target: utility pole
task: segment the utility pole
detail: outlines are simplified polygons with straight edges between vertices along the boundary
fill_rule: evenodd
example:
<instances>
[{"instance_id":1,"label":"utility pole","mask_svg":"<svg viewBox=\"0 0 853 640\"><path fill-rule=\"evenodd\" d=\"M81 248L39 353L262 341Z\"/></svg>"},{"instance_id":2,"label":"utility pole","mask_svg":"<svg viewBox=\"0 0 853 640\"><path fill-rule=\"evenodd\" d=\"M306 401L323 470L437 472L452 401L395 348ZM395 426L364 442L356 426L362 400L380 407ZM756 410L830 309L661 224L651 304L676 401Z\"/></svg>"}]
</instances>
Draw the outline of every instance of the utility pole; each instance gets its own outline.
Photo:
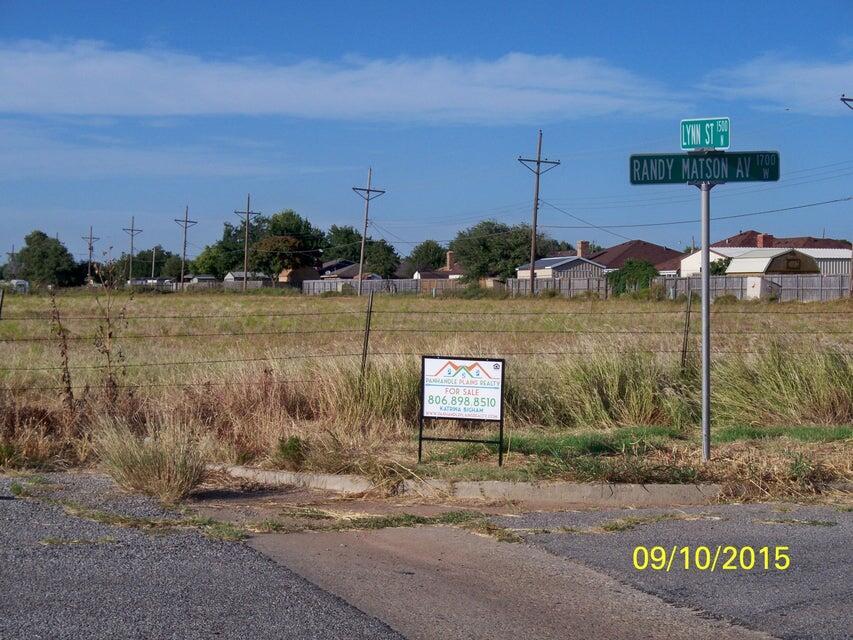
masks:
<instances>
[{"instance_id":1,"label":"utility pole","mask_svg":"<svg viewBox=\"0 0 853 640\"><path fill-rule=\"evenodd\" d=\"M7 252L6 254L9 258L9 266L11 274L11 278L13 279L17 278L18 274L17 259L17 255L15 251L15 246L13 243L11 252Z\"/></svg>"},{"instance_id":2,"label":"utility pole","mask_svg":"<svg viewBox=\"0 0 853 640\"><path fill-rule=\"evenodd\" d=\"M156 244L152 250L151 276L152 280L153 279L155 275L155 270L156 248Z\"/></svg>"},{"instance_id":3,"label":"utility pole","mask_svg":"<svg viewBox=\"0 0 853 640\"><path fill-rule=\"evenodd\" d=\"M367 229L369 216L369 207L370 201L384 194L385 190L375 189L371 188L372 176L372 167L370 167L368 173L367 188L355 187L352 188L355 193L364 199L365 203L363 231L361 241L358 280L359 278L357 291L359 296L362 294L363 271L364 259Z\"/></svg>"},{"instance_id":4,"label":"utility pole","mask_svg":"<svg viewBox=\"0 0 853 640\"><path fill-rule=\"evenodd\" d=\"M543 160L541 156L542 146L542 132L541 128L538 132L537 154L535 159L519 157L518 161L533 172L535 176L534 185L534 194L532 214L531 237L530 282L530 290L531 296L535 294L535 287L536 283L535 272L535 267L537 248L537 222L539 202L540 176L559 165L560 161ZM544 171L541 165L546 165Z\"/></svg>"},{"instance_id":5,"label":"utility pole","mask_svg":"<svg viewBox=\"0 0 853 640\"><path fill-rule=\"evenodd\" d=\"M89 235L81 238L87 241L88 253L88 260L87 281L90 285L92 282L92 266L93 256L94 242L101 239L93 236L93 229L91 225L90 227Z\"/></svg>"},{"instance_id":6,"label":"utility pole","mask_svg":"<svg viewBox=\"0 0 853 640\"><path fill-rule=\"evenodd\" d=\"M183 246L181 260L181 274L180 285L181 291L183 291L185 287L185 266L187 242L187 229L191 226L197 224L197 221L188 220L188 204L185 208L185 215L183 219L174 219L177 224L183 228Z\"/></svg>"},{"instance_id":7,"label":"utility pole","mask_svg":"<svg viewBox=\"0 0 853 640\"><path fill-rule=\"evenodd\" d=\"M129 257L128 280L132 280L132 270L134 246L134 237L139 234L144 230L135 228L135 217L132 217L131 227L122 229L130 235L130 253Z\"/></svg>"},{"instance_id":8,"label":"utility pole","mask_svg":"<svg viewBox=\"0 0 853 640\"><path fill-rule=\"evenodd\" d=\"M250 194L247 194L247 203L245 211L239 211L235 210L234 213L239 216L245 216L244 233L244 256L243 285L242 289L245 293L247 289L247 280L248 276L247 272L248 266L248 251L249 233L250 219L252 215L260 215L260 212L255 212L251 211L251 198Z\"/></svg>"},{"instance_id":9,"label":"utility pole","mask_svg":"<svg viewBox=\"0 0 853 640\"><path fill-rule=\"evenodd\" d=\"M849 285L848 290L850 299L853 299L853 253L851 256L849 274ZM847 97L844 93L839 100L846 106L852 110L853 110L853 97Z\"/></svg>"}]
</instances>

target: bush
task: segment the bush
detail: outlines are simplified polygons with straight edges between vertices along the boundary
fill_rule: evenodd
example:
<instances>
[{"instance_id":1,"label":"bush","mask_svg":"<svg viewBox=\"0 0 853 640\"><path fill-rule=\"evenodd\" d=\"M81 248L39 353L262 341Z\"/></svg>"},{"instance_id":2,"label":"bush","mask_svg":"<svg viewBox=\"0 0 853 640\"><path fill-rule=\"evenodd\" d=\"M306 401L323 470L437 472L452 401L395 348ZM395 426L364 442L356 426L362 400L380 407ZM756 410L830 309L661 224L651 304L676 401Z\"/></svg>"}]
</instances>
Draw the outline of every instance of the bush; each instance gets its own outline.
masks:
<instances>
[{"instance_id":1,"label":"bush","mask_svg":"<svg viewBox=\"0 0 853 640\"><path fill-rule=\"evenodd\" d=\"M301 468L305 460L308 449L307 442L298 436L292 435L286 438L280 438L273 456L273 463L277 466L286 469L295 471Z\"/></svg>"},{"instance_id":2,"label":"bush","mask_svg":"<svg viewBox=\"0 0 853 640\"><path fill-rule=\"evenodd\" d=\"M739 301L735 295L731 294L726 294L718 296L714 299L714 305L721 305L721 306L737 304Z\"/></svg>"},{"instance_id":3,"label":"bush","mask_svg":"<svg viewBox=\"0 0 853 640\"><path fill-rule=\"evenodd\" d=\"M185 424L164 417L159 424L149 425L146 435L136 435L127 423L121 419L108 422L101 426L94 439L95 450L106 470L121 487L141 492L156 497L165 503L172 504L185 497L202 481L205 470L205 462L195 435Z\"/></svg>"}]
</instances>

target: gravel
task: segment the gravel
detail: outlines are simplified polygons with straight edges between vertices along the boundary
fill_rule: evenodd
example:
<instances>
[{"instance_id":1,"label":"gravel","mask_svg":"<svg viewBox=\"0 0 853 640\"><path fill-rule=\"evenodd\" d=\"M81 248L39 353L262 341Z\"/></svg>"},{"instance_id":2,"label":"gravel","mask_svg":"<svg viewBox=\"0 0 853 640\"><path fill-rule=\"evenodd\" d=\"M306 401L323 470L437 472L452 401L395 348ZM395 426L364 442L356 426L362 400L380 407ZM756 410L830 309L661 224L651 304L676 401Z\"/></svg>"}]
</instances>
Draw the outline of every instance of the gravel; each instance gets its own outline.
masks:
<instances>
[{"instance_id":1,"label":"gravel","mask_svg":"<svg viewBox=\"0 0 853 640\"><path fill-rule=\"evenodd\" d=\"M242 544L208 539L196 530L146 531L101 524L67 514L60 505L41 498L74 502L92 508L144 518L182 519L181 513L164 509L152 500L119 492L108 478L91 474L42 474L49 484L28 483L25 478L0 478L0 638L54 639L123 638L277 638L315 638L380 639L401 637L380 621L370 617ZM10 499L13 481L23 485L37 497Z\"/></svg>"},{"instance_id":2,"label":"gravel","mask_svg":"<svg viewBox=\"0 0 853 640\"><path fill-rule=\"evenodd\" d=\"M829 507L777 504L749 504L679 509L619 510L527 514L521 517L498 517L495 523L518 531L527 542L610 575L624 583L656 595L673 604L693 608L781 638L853 638L853 516L851 512ZM694 570L638 571L633 568L632 553L637 545L666 547L726 545L760 547L782 545L790 547L791 567L785 571L745 570L707 572ZM610 533L589 531L603 524L626 518L642 519L634 528ZM662 514L670 514L680 519L653 521ZM577 529L573 532L560 532L562 527Z\"/></svg>"}]
</instances>

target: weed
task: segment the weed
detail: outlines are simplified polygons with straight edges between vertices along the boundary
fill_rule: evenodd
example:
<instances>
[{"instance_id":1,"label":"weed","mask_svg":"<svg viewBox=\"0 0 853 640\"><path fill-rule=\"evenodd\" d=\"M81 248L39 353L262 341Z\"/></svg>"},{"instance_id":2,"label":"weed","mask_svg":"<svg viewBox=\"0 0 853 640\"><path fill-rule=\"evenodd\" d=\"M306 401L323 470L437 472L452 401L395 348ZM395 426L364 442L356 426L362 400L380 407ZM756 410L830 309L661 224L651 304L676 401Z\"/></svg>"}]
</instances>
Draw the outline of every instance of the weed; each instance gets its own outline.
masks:
<instances>
[{"instance_id":1,"label":"weed","mask_svg":"<svg viewBox=\"0 0 853 640\"><path fill-rule=\"evenodd\" d=\"M785 524L809 526L824 527L829 527L836 526L838 523L834 521L819 520L813 519L796 519L791 518L787 519L776 519L763 521L764 524Z\"/></svg>"},{"instance_id":2,"label":"weed","mask_svg":"<svg viewBox=\"0 0 853 640\"><path fill-rule=\"evenodd\" d=\"M627 531L632 530L640 526L671 520L680 519L680 516L676 514L658 514L647 516L631 516L611 521L605 522L599 525L600 530L610 533Z\"/></svg>"},{"instance_id":3,"label":"weed","mask_svg":"<svg viewBox=\"0 0 853 640\"><path fill-rule=\"evenodd\" d=\"M523 541L522 537L510 529L497 525L492 522L485 519L477 519L461 525L467 530L477 534L491 537L501 542L514 543L518 543Z\"/></svg>"},{"instance_id":4,"label":"weed","mask_svg":"<svg viewBox=\"0 0 853 640\"><path fill-rule=\"evenodd\" d=\"M49 536L39 541L41 544L49 546L76 545L93 545L114 543L118 542L116 538L109 536L103 536L95 539L75 538L62 538Z\"/></svg>"},{"instance_id":5,"label":"weed","mask_svg":"<svg viewBox=\"0 0 853 640\"><path fill-rule=\"evenodd\" d=\"M12 482L10 485L10 492L13 496L18 497L25 497L30 496L26 489L23 485L17 482Z\"/></svg>"},{"instance_id":6,"label":"weed","mask_svg":"<svg viewBox=\"0 0 853 640\"><path fill-rule=\"evenodd\" d=\"M100 459L108 472L120 486L155 496L165 503L172 504L184 497L202 481L205 469L205 463L193 433L185 425L167 419L157 427L150 427L146 438L135 435L123 421L108 422L95 437L95 447Z\"/></svg>"},{"instance_id":7,"label":"weed","mask_svg":"<svg viewBox=\"0 0 853 640\"><path fill-rule=\"evenodd\" d=\"M278 467L291 470L297 470L301 468L305 460L308 449L307 442L298 436L292 435L288 437L279 439L273 458L272 462Z\"/></svg>"}]
</instances>

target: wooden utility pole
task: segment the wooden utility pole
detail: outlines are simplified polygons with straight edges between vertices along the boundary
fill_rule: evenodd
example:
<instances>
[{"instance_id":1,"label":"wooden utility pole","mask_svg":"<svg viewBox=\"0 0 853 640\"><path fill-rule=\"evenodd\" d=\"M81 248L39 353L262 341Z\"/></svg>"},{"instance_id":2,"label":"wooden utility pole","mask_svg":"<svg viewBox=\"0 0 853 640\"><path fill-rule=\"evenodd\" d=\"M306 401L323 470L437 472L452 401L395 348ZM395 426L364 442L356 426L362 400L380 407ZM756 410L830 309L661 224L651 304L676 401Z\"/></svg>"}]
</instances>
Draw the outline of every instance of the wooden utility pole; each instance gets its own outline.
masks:
<instances>
[{"instance_id":1,"label":"wooden utility pole","mask_svg":"<svg viewBox=\"0 0 853 640\"><path fill-rule=\"evenodd\" d=\"M157 249L155 244L152 250L151 276L152 280L155 276L155 267L156 253Z\"/></svg>"},{"instance_id":2,"label":"wooden utility pole","mask_svg":"<svg viewBox=\"0 0 853 640\"><path fill-rule=\"evenodd\" d=\"M92 267L93 257L94 241L101 239L93 236L93 229L90 225L90 230L88 235L81 238L87 241L88 253L87 283L90 284L92 283Z\"/></svg>"},{"instance_id":3,"label":"wooden utility pole","mask_svg":"<svg viewBox=\"0 0 853 640\"><path fill-rule=\"evenodd\" d=\"M363 271L366 238L369 215L369 205L370 201L384 194L385 190L375 189L371 188L372 176L372 167L370 167L368 173L367 188L355 187L352 188L355 193L364 199L365 203L363 231L361 241L357 291L359 296L362 294Z\"/></svg>"},{"instance_id":4,"label":"wooden utility pole","mask_svg":"<svg viewBox=\"0 0 853 640\"><path fill-rule=\"evenodd\" d=\"M260 215L260 212L255 212L251 211L251 198L250 194L247 194L247 203L245 211L234 211L235 214L239 216L245 216L244 227L244 259L243 282L242 290L245 292L247 290L248 268L248 250L249 236L250 218L254 215Z\"/></svg>"},{"instance_id":5,"label":"wooden utility pole","mask_svg":"<svg viewBox=\"0 0 853 640\"><path fill-rule=\"evenodd\" d=\"M129 257L128 280L132 280L132 270L134 246L134 237L139 234L144 230L135 228L135 217L132 217L131 227L122 229L130 235L130 252Z\"/></svg>"},{"instance_id":6,"label":"wooden utility pole","mask_svg":"<svg viewBox=\"0 0 853 640\"><path fill-rule=\"evenodd\" d=\"M550 161L541 157L542 145L542 130L538 130L537 154L535 159L519 157L518 161L533 172L535 176L534 185L534 193L532 214L531 237L530 278L530 291L531 295L535 295L535 287L536 283L535 272L535 266L537 250L537 223L539 202L540 180L540 176L559 165L560 161ZM544 171L541 165L546 165Z\"/></svg>"},{"instance_id":7,"label":"wooden utility pole","mask_svg":"<svg viewBox=\"0 0 853 640\"><path fill-rule=\"evenodd\" d=\"M183 228L183 245L181 259L180 288L182 292L185 287L185 266L187 242L187 229L191 226L197 224L197 221L188 220L188 204L185 208L185 215L183 219L173 219L177 224Z\"/></svg>"}]
</instances>

